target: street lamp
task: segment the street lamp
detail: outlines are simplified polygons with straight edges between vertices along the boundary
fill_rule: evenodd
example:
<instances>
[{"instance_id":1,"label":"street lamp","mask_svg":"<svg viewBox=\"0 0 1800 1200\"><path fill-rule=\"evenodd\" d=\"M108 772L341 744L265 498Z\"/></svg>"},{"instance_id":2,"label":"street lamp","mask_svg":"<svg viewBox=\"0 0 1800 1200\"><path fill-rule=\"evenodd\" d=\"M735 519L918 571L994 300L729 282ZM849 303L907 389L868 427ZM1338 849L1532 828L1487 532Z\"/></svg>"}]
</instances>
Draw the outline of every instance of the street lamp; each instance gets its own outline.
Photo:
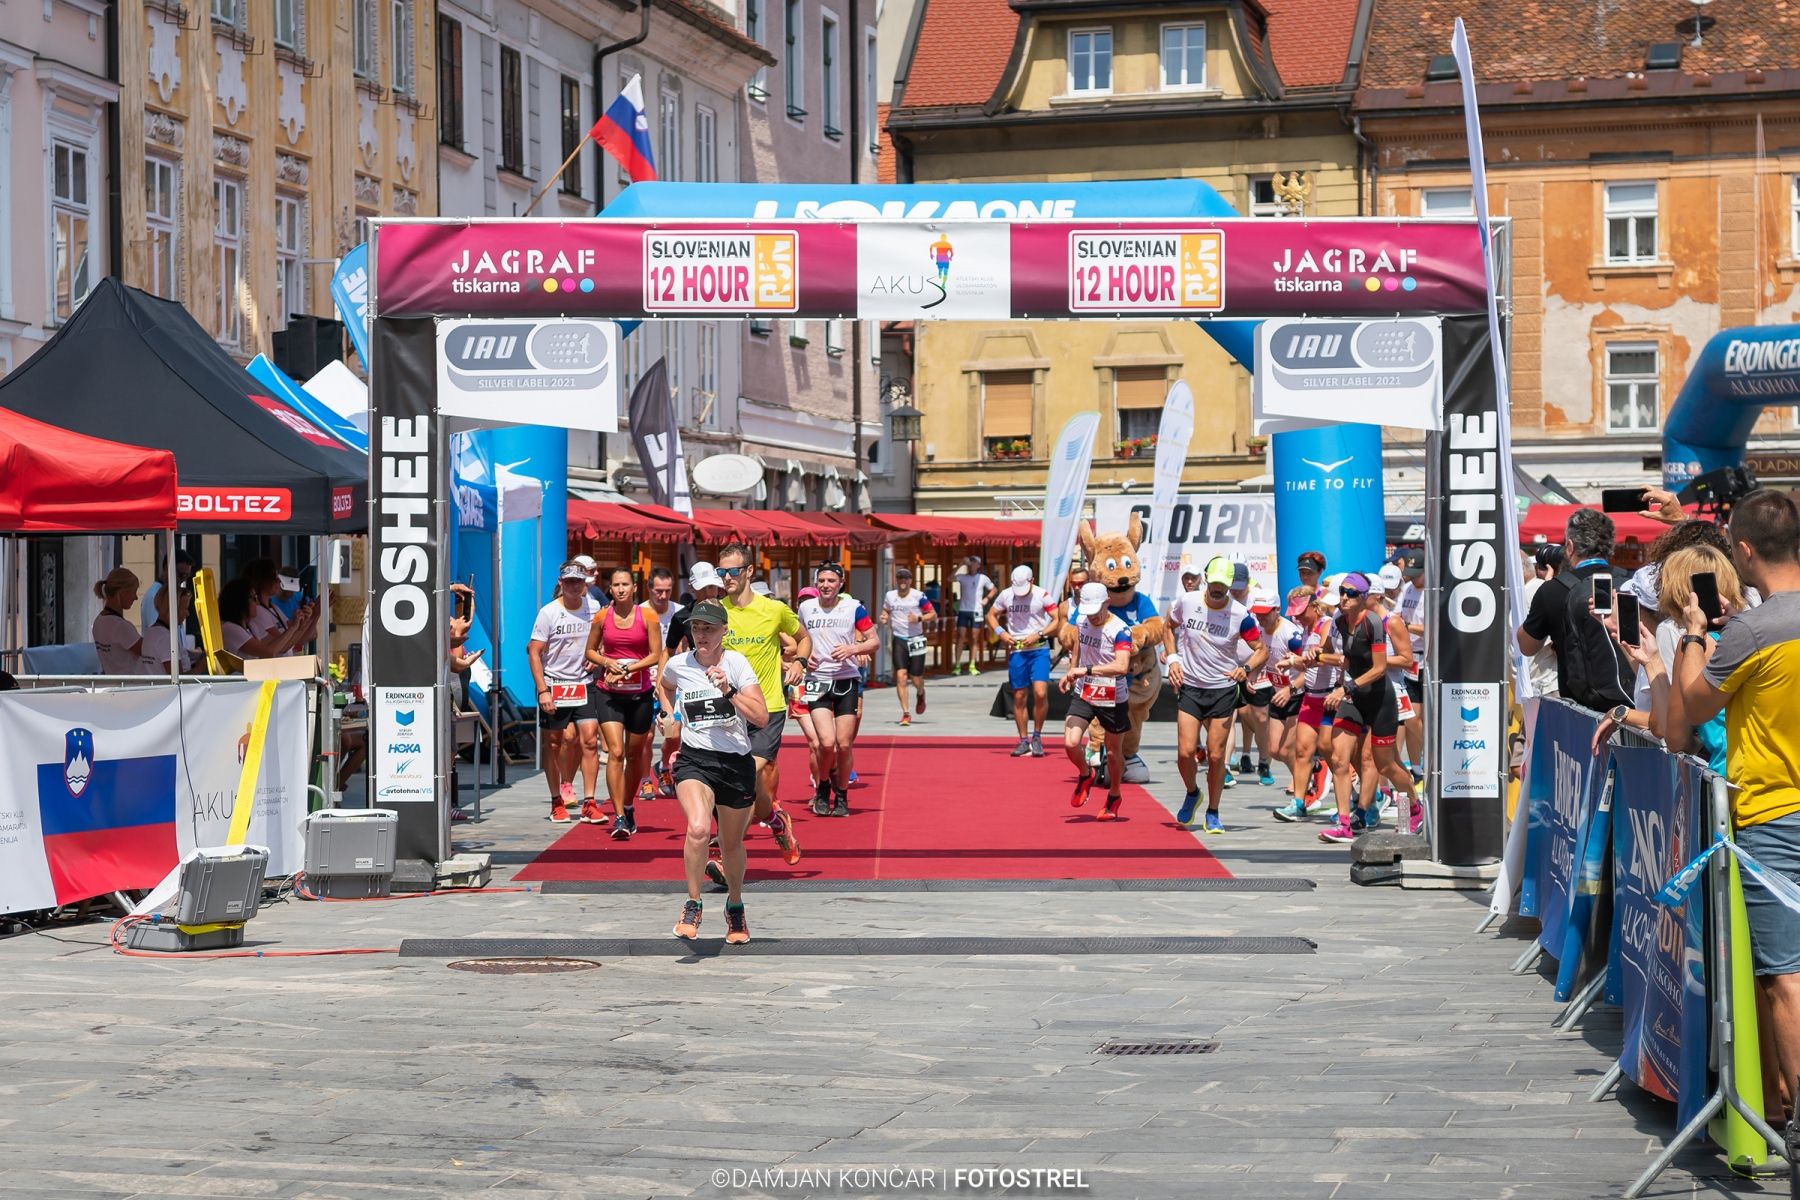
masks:
<instances>
[{"instance_id":1,"label":"street lamp","mask_svg":"<svg viewBox=\"0 0 1800 1200\"><path fill-rule=\"evenodd\" d=\"M892 440L897 443L916 443L921 439L923 413L908 402L890 410L888 414Z\"/></svg>"}]
</instances>

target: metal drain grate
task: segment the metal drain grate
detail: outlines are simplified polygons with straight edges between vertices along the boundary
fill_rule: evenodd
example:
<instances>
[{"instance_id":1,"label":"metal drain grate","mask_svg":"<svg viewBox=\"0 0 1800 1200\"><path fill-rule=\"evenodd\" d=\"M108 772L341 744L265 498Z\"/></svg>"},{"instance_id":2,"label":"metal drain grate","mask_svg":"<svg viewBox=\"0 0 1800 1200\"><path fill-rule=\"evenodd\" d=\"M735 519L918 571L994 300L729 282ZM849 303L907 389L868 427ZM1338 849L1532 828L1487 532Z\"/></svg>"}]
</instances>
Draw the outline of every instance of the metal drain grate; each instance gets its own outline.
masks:
<instances>
[{"instance_id":1,"label":"metal drain grate","mask_svg":"<svg viewBox=\"0 0 1800 1200\"><path fill-rule=\"evenodd\" d=\"M1219 1041L1176 1040L1172 1041L1128 1042L1110 1041L1098 1047L1097 1054L1124 1056L1175 1055L1194 1055L1211 1053L1218 1049Z\"/></svg>"},{"instance_id":2,"label":"metal drain grate","mask_svg":"<svg viewBox=\"0 0 1800 1200\"><path fill-rule=\"evenodd\" d=\"M558 957L540 957L530 958L509 957L458 960L447 964L449 969L485 975L546 975L563 974L598 969L602 964L593 960Z\"/></svg>"}]
</instances>

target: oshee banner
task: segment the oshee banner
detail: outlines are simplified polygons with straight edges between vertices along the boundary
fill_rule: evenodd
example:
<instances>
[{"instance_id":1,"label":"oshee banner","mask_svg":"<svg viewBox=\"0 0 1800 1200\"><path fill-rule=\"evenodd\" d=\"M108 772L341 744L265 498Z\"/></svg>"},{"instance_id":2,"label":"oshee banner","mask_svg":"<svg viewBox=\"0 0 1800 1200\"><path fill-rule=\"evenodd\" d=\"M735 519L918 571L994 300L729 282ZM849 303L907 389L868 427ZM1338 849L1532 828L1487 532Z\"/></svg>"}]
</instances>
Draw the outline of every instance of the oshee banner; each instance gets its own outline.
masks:
<instances>
[{"instance_id":1,"label":"oshee banner","mask_svg":"<svg viewBox=\"0 0 1800 1200\"><path fill-rule=\"evenodd\" d=\"M37 694L17 691L0 695L0 913L49 908L117 890L152 888L193 848L225 844L261 683L194 683L120 692ZM246 842L270 848L270 875L289 875L303 867L303 844L299 823L306 813L307 724L305 683L277 684Z\"/></svg>"},{"instance_id":2,"label":"oshee banner","mask_svg":"<svg viewBox=\"0 0 1800 1200\"><path fill-rule=\"evenodd\" d=\"M1277 588L1275 499L1263 494L1179 495L1173 505L1161 550L1162 564L1144 563L1144 581L1139 588L1146 594L1172 598L1180 593L1179 565L1184 555L1198 569L1215 555L1246 563L1250 571L1253 588ZM1096 530L1124 531L1134 510L1143 521L1148 545L1152 515L1150 502L1110 495L1095 499ZM1153 575L1160 565L1163 576L1161 589L1152 586Z\"/></svg>"},{"instance_id":3,"label":"oshee banner","mask_svg":"<svg viewBox=\"0 0 1800 1200\"><path fill-rule=\"evenodd\" d=\"M1486 282L1475 225L1374 219L1289 221L1197 218L1020 223L971 221L849 223L834 221L636 221L598 218L581 221L381 222L375 240L376 311L384 318L446 315L612 317L784 315L876 319L1102 316L1296 316L1324 311L1385 317L1482 312Z\"/></svg>"}]
</instances>

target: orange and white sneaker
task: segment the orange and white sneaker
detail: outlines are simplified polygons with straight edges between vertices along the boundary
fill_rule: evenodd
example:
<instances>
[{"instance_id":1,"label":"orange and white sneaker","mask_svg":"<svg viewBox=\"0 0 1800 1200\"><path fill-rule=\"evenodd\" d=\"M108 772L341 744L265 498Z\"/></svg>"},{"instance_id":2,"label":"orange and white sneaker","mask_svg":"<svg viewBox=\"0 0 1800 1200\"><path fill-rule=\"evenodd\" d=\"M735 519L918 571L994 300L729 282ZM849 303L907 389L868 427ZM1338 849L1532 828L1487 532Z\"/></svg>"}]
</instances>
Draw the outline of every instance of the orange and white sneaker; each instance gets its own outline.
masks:
<instances>
[{"instance_id":1,"label":"orange and white sneaker","mask_svg":"<svg viewBox=\"0 0 1800 1200\"><path fill-rule=\"evenodd\" d=\"M773 808L767 825L783 855L784 862L791 867L801 862L802 852L794 832L791 820L778 803Z\"/></svg>"},{"instance_id":2,"label":"orange and white sneaker","mask_svg":"<svg viewBox=\"0 0 1800 1200\"><path fill-rule=\"evenodd\" d=\"M590 796L582 802L580 813L580 823L599 825L605 825L609 818L604 814L594 798Z\"/></svg>"},{"instance_id":3,"label":"orange and white sneaker","mask_svg":"<svg viewBox=\"0 0 1800 1200\"><path fill-rule=\"evenodd\" d=\"M734 906L728 904L726 908L727 931L725 942L732 945L748 943L750 939L745 909L742 904Z\"/></svg>"},{"instance_id":4,"label":"orange and white sneaker","mask_svg":"<svg viewBox=\"0 0 1800 1200\"><path fill-rule=\"evenodd\" d=\"M673 934L678 938L691 940L697 937L703 914L703 904L696 900L685 901L680 918L674 927Z\"/></svg>"},{"instance_id":5,"label":"orange and white sneaker","mask_svg":"<svg viewBox=\"0 0 1800 1200\"><path fill-rule=\"evenodd\" d=\"M563 797L559 796L551 801L551 807L549 819L550 823L563 824L571 823L571 818L569 814L567 805Z\"/></svg>"},{"instance_id":6,"label":"orange and white sneaker","mask_svg":"<svg viewBox=\"0 0 1800 1200\"><path fill-rule=\"evenodd\" d=\"M912 714L908 712L903 711L900 718L899 723L902 727L910 726L912 722Z\"/></svg>"}]
</instances>

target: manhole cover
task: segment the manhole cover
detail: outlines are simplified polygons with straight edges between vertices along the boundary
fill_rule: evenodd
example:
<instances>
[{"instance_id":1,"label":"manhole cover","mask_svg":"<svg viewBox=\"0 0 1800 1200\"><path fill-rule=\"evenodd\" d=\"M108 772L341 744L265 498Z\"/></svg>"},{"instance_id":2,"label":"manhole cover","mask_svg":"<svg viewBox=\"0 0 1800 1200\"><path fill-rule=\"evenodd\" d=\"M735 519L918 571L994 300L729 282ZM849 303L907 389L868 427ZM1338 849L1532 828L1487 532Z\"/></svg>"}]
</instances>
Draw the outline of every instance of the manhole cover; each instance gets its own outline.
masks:
<instances>
[{"instance_id":1,"label":"manhole cover","mask_svg":"<svg viewBox=\"0 0 1800 1200\"><path fill-rule=\"evenodd\" d=\"M1108 1042L1098 1048L1097 1053L1108 1055L1130 1056L1149 1055L1191 1055L1211 1053L1219 1047L1218 1041L1198 1041L1184 1040L1178 1041L1135 1042Z\"/></svg>"},{"instance_id":2,"label":"manhole cover","mask_svg":"<svg viewBox=\"0 0 1800 1200\"><path fill-rule=\"evenodd\" d=\"M561 974L597 969L601 963L587 959L552 957L521 958L493 958L458 960L447 964L450 969L488 975L547 974Z\"/></svg>"}]
</instances>

